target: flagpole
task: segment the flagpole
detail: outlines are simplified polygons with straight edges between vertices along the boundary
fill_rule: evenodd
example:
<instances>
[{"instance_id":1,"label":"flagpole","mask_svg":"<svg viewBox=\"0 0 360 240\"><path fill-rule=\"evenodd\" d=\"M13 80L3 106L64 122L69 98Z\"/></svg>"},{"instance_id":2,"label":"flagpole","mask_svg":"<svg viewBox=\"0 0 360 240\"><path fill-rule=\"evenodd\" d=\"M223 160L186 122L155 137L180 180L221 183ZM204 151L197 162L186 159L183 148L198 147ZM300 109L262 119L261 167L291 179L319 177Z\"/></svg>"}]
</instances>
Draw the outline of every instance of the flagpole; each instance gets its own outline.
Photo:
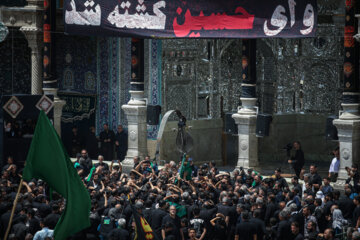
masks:
<instances>
[{"instance_id":1,"label":"flagpole","mask_svg":"<svg viewBox=\"0 0 360 240\"><path fill-rule=\"evenodd\" d=\"M17 192L13 205L11 213L10 218L6 231L4 238L4 240L7 240L8 235L10 231L11 225L13 218L14 214L18 199L19 194L23 184L23 179L22 177L17 191Z\"/></svg>"}]
</instances>

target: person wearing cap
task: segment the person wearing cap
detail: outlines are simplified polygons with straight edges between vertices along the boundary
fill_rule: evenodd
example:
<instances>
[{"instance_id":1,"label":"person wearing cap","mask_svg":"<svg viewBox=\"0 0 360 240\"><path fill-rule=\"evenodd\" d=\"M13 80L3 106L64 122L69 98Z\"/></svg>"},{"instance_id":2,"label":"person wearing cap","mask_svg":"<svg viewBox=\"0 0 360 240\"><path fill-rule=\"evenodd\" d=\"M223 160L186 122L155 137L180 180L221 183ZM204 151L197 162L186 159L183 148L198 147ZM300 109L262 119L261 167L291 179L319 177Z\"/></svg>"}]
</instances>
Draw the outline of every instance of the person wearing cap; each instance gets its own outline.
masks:
<instances>
[{"instance_id":1,"label":"person wearing cap","mask_svg":"<svg viewBox=\"0 0 360 240\"><path fill-rule=\"evenodd\" d=\"M338 175L340 167L340 158L339 147L338 147L333 150L333 152L334 158L332 160L330 165L328 177L331 179L331 182L336 182L337 180Z\"/></svg>"}]
</instances>

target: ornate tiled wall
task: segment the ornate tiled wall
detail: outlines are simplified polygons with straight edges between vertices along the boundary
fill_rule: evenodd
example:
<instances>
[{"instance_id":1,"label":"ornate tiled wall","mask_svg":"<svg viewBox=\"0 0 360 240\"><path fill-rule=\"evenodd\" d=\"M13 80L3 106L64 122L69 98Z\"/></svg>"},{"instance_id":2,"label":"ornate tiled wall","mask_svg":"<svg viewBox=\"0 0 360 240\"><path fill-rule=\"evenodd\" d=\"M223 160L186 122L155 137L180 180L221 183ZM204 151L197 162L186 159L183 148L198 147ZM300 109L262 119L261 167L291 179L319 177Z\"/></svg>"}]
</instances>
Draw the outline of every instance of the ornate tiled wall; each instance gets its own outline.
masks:
<instances>
[{"instance_id":1,"label":"ornate tiled wall","mask_svg":"<svg viewBox=\"0 0 360 240\"><path fill-rule=\"evenodd\" d=\"M161 105L161 82L162 72L161 68L162 56L162 40L147 40L145 46L146 48L145 52L146 56L146 61L145 68L146 66L145 77L149 80L145 80L147 92L145 94L148 100L148 104L153 105ZM148 125L148 139L156 139L159 126L152 126Z\"/></svg>"},{"instance_id":2,"label":"ornate tiled wall","mask_svg":"<svg viewBox=\"0 0 360 240\"><path fill-rule=\"evenodd\" d=\"M30 53L30 48L28 48L27 41L24 35L17 29L13 28L9 28L9 33L7 37L4 41L0 43L0 95L11 94L30 94L31 88L31 82L30 78L31 76Z\"/></svg>"},{"instance_id":3,"label":"ornate tiled wall","mask_svg":"<svg viewBox=\"0 0 360 240\"><path fill-rule=\"evenodd\" d=\"M123 114L121 110L121 105L128 101L128 94L130 75L130 55L127 53L130 48L122 45L129 45L129 39L112 38L78 37L71 37L65 36L58 40L57 47L58 51L57 58L57 68L59 83L59 88L62 92L97 95L96 127L98 134L102 129L102 125L107 122L113 130L116 126L121 123L126 125Z\"/></svg>"},{"instance_id":4,"label":"ornate tiled wall","mask_svg":"<svg viewBox=\"0 0 360 240\"><path fill-rule=\"evenodd\" d=\"M59 88L62 92L97 95L96 127L98 134L102 129L103 123L109 123L110 127L115 130L118 124L123 124L126 128L127 122L121 106L127 103L130 99L129 91L130 87L131 55L131 42L129 38L75 37L64 36L60 38L57 44L57 71L59 82ZM145 52L145 80L148 91L145 92L149 104L155 105L161 103L161 40L147 40ZM156 138L158 126L148 126L148 137L152 139Z\"/></svg>"},{"instance_id":5,"label":"ornate tiled wall","mask_svg":"<svg viewBox=\"0 0 360 240\"><path fill-rule=\"evenodd\" d=\"M241 92L241 82L239 79L241 67L241 39L195 40L183 39L181 40L163 40L163 81L162 83L164 96L163 101L163 112L173 109L178 109L189 119L195 119L218 118L225 112L236 112L239 105L239 99Z\"/></svg>"},{"instance_id":6,"label":"ornate tiled wall","mask_svg":"<svg viewBox=\"0 0 360 240\"><path fill-rule=\"evenodd\" d=\"M342 66L343 38L343 29L330 21L318 25L317 37L302 39L257 39L257 91L259 111L266 113L314 113L327 115L336 114L340 108L342 72ZM226 112L235 112L240 104L241 86L240 74L241 66L241 39L199 40L185 40L163 40L163 91L164 95L163 102L163 112L172 109L180 109L189 119L210 118L217 118Z\"/></svg>"}]
</instances>

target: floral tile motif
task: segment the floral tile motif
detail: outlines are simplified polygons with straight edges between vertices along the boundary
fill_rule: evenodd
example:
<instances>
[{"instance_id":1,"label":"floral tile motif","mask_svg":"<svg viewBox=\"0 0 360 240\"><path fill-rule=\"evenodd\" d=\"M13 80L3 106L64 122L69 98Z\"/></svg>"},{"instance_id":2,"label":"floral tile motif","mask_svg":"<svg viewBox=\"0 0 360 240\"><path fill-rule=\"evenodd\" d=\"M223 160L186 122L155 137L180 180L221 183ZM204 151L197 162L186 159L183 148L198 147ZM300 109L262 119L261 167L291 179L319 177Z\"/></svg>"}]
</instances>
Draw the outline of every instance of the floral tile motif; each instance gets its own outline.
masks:
<instances>
[{"instance_id":1,"label":"floral tile motif","mask_svg":"<svg viewBox=\"0 0 360 240\"><path fill-rule=\"evenodd\" d=\"M24 106L16 96L12 96L8 101L3 107L3 108L12 118L16 118L19 113L23 110Z\"/></svg>"},{"instance_id":2,"label":"floral tile motif","mask_svg":"<svg viewBox=\"0 0 360 240\"><path fill-rule=\"evenodd\" d=\"M150 47L149 72L150 77L149 78L150 83L148 84L149 88L149 93L148 97L149 101L149 104L154 105L161 105L161 65L162 57L161 59L162 53L162 47L161 40L150 40L151 47ZM148 139L156 139L158 131L159 125L155 126L150 126L149 124L148 129Z\"/></svg>"},{"instance_id":3,"label":"floral tile motif","mask_svg":"<svg viewBox=\"0 0 360 240\"><path fill-rule=\"evenodd\" d=\"M87 71L85 74L85 89L88 90L92 91L95 90L96 86L96 78L94 74L90 71Z\"/></svg>"},{"instance_id":4,"label":"floral tile motif","mask_svg":"<svg viewBox=\"0 0 360 240\"><path fill-rule=\"evenodd\" d=\"M56 73L59 80L59 91L68 91L86 94L96 94L96 80L97 58L97 38L93 37L73 36L65 36L58 35L56 43Z\"/></svg>"},{"instance_id":5,"label":"floral tile motif","mask_svg":"<svg viewBox=\"0 0 360 240\"><path fill-rule=\"evenodd\" d=\"M37 101L36 108L37 108L41 111L42 109L47 115L54 106L54 103L53 102L50 98L45 95L43 95L38 102Z\"/></svg>"},{"instance_id":6,"label":"floral tile motif","mask_svg":"<svg viewBox=\"0 0 360 240\"><path fill-rule=\"evenodd\" d=\"M73 70L69 68L65 68L64 70L62 82L62 88L68 90L74 89L74 74Z\"/></svg>"}]
</instances>

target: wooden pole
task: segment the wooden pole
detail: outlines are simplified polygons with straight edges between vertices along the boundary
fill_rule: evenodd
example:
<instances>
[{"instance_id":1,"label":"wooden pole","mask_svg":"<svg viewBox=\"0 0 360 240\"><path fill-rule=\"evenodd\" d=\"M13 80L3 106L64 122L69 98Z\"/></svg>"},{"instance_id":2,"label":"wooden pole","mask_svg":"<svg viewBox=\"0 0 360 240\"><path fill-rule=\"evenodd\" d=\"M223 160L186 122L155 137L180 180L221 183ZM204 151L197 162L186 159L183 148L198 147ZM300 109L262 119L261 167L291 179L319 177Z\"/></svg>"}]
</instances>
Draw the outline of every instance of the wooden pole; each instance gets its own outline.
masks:
<instances>
[{"instance_id":1,"label":"wooden pole","mask_svg":"<svg viewBox=\"0 0 360 240\"><path fill-rule=\"evenodd\" d=\"M9 234L11 227L12 222L14 214L18 199L19 194L21 190L23 184L23 180L22 177L18 188L18 189L13 205L13 207L11 213L10 218L6 231L4 238L4 240L7 240L7 238Z\"/></svg>"}]
</instances>

